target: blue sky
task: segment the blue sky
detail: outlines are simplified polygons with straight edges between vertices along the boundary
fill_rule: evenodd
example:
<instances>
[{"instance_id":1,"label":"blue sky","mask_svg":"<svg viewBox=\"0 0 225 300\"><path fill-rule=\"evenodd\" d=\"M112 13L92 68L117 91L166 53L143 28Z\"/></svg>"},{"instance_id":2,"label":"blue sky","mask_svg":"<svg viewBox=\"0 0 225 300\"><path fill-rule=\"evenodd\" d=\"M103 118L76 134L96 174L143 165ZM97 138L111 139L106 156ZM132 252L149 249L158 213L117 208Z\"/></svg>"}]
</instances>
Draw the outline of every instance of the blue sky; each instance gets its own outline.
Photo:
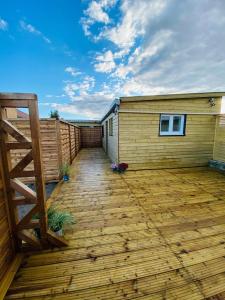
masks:
<instances>
[{"instance_id":1,"label":"blue sky","mask_svg":"<svg viewBox=\"0 0 225 300\"><path fill-rule=\"evenodd\" d=\"M0 90L6 92L33 92L38 94L40 115L45 118L52 109L58 109L63 118L98 118L102 116L115 98L126 95L161 94L167 93L221 91L225 90L225 0L217 0L95 0L71 1L67 0L11 1L0 1L0 64L1 68L0 85Z\"/></svg>"}]
</instances>

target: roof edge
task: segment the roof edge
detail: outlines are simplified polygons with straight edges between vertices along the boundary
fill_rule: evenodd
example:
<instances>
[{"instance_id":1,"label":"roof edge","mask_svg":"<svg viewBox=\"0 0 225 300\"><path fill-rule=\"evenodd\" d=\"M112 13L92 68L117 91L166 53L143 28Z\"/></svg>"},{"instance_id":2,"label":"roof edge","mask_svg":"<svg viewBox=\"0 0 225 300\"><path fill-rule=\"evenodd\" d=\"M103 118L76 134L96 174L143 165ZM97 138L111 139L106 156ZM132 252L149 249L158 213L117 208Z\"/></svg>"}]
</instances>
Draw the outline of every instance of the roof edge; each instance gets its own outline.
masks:
<instances>
[{"instance_id":1,"label":"roof edge","mask_svg":"<svg viewBox=\"0 0 225 300\"><path fill-rule=\"evenodd\" d=\"M121 98L116 98L111 105L108 111L103 117L101 120L101 124L112 112L114 112L115 109L118 105L119 107L120 101Z\"/></svg>"},{"instance_id":2,"label":"roof edge","mask_svg":"<svg viewBox=\"0 0 225 300\"><path fill-rule=\"evenodd\" d=\"M191 99L194 97L199 98L216 97L220 97L225 96L225 92L208 92L206 93L195 93L177 94L158 95L154 95L136 96L120 97L121 102L143 101L148 101L167 100L174 100Z\"/></svg>"}]
</instances>

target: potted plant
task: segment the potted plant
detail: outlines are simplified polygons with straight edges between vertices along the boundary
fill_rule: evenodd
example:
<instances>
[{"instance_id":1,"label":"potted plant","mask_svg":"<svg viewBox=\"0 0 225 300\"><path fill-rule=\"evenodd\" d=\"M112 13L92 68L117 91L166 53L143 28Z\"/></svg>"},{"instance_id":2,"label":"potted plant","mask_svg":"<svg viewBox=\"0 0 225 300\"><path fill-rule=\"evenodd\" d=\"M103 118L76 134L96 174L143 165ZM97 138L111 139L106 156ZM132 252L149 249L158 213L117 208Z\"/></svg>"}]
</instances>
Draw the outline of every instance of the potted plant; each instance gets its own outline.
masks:
<instances>
[{"instance_id":1,"label":"potted plant","mask_svg":"<svg viewBox=\"0 0 225 300\"><path fill-rule=\"evenodd\" d=\"M63 230L66 225L70 225L75 223L74 218L70 213L64 211L60 211L53 207L50 207L47 212L48 220L48 228L50 229L58 235L61 236L63 235ZM41 228L34 228L36 236L40 239L41 238L40 229ZM38 214L34 216L33 219L39 219L39 215Z\"/></svg>"},{"instance_id":2,"label":"potted plant","mask_svg":"<svg viewBox=\"0 0 225 300\"><path fill-rule=\"evenodd\" d=\"M63 235L63 230L66 225L70 225L75 223L74 218L70 213L64 211L60 211L55 208L51 207L48 210L48 227L54 232L58 235L61 236Z\"/></svg>"},{"instance_id":3,"label":"potted plant","mask_svg":"<svg viewBox=\"0 0 225 300\"><path fill-rule=\"evenodd\" d=\"M63 177L64 182L65 181L69 181L70 169L70 168L68 164L64 164L61 168L61 173Z\"/></svg>"},{"instance_id":4,"label":"potted plant","mask_svg":"<svg viewBox=\"0 0 225 300\"><path fill-rule=\"evenodd\" d=\"M125 172L128 167L128 164L126 163L118 163L120 164L113 163L111 166L111 167L114 172L123 173Z\"/></svg>"}]
</instances>

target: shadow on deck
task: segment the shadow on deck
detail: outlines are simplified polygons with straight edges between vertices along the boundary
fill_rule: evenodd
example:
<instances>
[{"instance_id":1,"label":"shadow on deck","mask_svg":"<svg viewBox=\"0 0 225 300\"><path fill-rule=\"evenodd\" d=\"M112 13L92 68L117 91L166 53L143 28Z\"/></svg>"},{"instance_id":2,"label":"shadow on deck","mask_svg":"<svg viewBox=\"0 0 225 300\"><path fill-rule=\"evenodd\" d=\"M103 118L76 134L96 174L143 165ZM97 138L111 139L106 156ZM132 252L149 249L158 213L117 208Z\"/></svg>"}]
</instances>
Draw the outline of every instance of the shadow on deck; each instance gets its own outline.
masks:
<instances>
[{"instance_id":1,"label":"shadow on deck","mask_svg":"<svg viewBox=\"0 0 225 300\"><path fill-rule=\"evenodd\" d=\"M124 175L113 174L109 167L109 161L101 149L82 149L73 164L71 181L60 186L59 192L54 198L60 208L71 211L78 222L67 230L66 237L69 241L69 248L44 252L27 256L8 292L6 299L86 299L90 300L99 299L137 299L141 300L178 299L184 300L211 299L225 299L225 176L217 172L204 168L196 168L169 170L156 170L128 172ZM215 295L219 298L209 298Z\"/></svg>"}]
</instances>

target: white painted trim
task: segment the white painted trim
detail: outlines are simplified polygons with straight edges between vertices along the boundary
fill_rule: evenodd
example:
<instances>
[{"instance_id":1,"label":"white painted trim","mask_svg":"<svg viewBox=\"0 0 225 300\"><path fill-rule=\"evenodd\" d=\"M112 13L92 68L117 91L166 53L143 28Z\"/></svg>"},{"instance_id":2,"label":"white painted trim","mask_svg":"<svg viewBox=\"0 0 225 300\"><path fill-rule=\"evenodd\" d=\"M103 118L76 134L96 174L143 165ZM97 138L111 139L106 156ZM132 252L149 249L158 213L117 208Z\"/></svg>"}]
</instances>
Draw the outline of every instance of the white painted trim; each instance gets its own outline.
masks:
<instances>
[{"instance_id":1,"label":"white painted trim","mask_svg":"<svg viewBox=\"0 0 225 300\"><path fill-rule=\"evenodd\" d=\"M160 129L160 136L168 136L175 135L173 136L180 135L184 135L184 125L185 115L177 114L161 114L160 117L160 125L159 123ZM165 117L169 119L169 130L167 131L161 131L161 118L164 117ZM173 129L174 117L180 117L181 119L180 130L178 131L174 131Z\"/></svg>"}]
</instances>

